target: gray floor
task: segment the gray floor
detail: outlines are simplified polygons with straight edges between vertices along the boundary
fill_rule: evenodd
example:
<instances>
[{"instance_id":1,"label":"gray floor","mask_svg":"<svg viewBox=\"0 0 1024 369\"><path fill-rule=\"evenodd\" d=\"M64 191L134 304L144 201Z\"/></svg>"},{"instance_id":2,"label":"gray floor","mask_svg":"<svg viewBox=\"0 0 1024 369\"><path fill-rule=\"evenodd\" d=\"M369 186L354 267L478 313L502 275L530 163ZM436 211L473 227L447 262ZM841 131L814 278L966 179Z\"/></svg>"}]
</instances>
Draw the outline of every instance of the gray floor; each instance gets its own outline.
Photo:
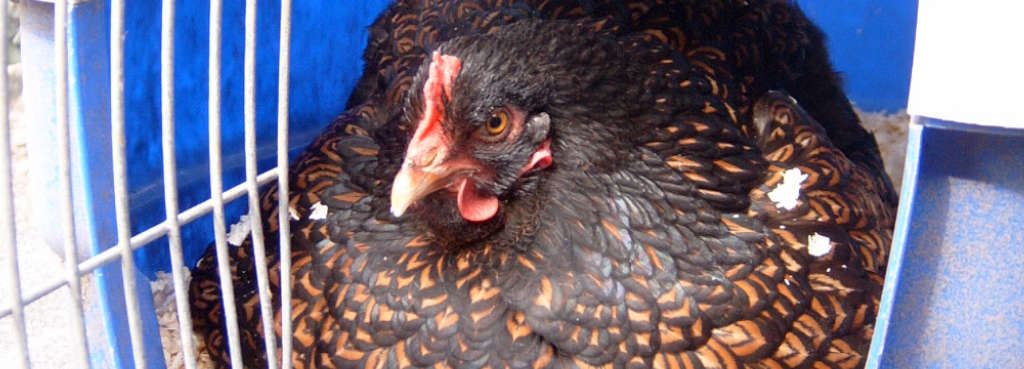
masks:
<instances>
[{"instance_id":1,"label":"gray floor","mask_svg":"<svg viewBox=\"0 0 1024 369\"><path fill-rule=\"evenodd\" d=\"M62 259L46 246L39 243L36 230L32 229L28 220L37 209L33 209L27 190L30 169L26 160L26 128L31 123L24 120L19 85L20 80L19 65L14 65L8 68L11 84L9 92L11 97L10 112L12 132L13 169L19 266L23 295L55 279L64 277ZM27 306L25 312L30 359L33 368L73 368L77 365L71 362L71 320L68 306L70 297L67 288L63 288ZM17 362L17 346L13 337L13 320L9 317L0 320L0 363L12 364ZM82 288L87 302L95 295L91 275L83 278ZM7 290L0 294L0 306L8 306ZM7 267L6 253L0 253L0 266Z\"/></svg>"}]
</instances>

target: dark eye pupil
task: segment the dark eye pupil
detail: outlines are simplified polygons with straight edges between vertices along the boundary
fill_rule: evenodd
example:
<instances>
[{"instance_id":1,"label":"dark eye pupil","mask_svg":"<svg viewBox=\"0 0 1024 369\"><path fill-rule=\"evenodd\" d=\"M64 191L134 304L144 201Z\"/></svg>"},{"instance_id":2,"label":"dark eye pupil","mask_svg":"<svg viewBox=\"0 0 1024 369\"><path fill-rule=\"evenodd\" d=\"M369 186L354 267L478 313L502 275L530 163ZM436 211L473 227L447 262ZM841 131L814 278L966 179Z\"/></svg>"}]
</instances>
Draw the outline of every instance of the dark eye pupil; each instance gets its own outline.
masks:
<instances>
[{"instance_id":1,"label":"dark eye pupil","mask_svg":"<svg viewBox=\"0 0 1024 369\"><path fill-rule=\"evenodd\" d=\"M496 129L500 128L502 124L502 120L498 117L496 116L492 116L488 121L488 127L491 129Z\"/></svg>"}]
</instances>

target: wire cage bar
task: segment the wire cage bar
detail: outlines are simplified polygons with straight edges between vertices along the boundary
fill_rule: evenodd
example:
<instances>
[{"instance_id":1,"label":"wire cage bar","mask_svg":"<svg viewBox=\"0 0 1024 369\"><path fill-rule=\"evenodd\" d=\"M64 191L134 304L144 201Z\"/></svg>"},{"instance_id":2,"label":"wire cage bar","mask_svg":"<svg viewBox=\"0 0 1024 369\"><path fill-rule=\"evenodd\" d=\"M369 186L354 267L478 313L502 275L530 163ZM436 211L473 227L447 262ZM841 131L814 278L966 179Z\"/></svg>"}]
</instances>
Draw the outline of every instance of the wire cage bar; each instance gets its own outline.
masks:
<instances>
[{"instance_id":1,"label":"wire cage bar","mask_svg":"<svg viewBox=\"0 0 1024 369\"><path fill-rule=\"evenodd\" d=\"M78 266L78 276L91 273L102 267L110 264L119 260L121 256L121 248L114 247L106 250L81 262ZM130 243L133 251L137 250L142 247L167 235L170 227L166 221L160 223L133 236ZM68 278L54 279L23 295L20 301L23 306L34 302L68 284ZM178 214L176 222L180 225L190 223L213 211L213 203L212 199L198 204ZM229 202L246 195L247 184L243 183L223 192L222 201ZM257 183L261 186L271 182L277 179L277 171L267 171L260 174L257 178ZM8 306L0 309L0 319L13 315L13 306Z\"/></svg>"},{"instance_id":2,"label":"wire cage bar","mask_svg":"<svg viewBox=\"0 0 1024 369\"><path fill-rule=\"evenodd\" d=\"M213 205L215 244L221 290L223 299L229 351L232 367L242 367L234 289L230 273L225 224L224 203L221 197L222 189L221 131L220 98L221 38L222 4L221 0L210 0L209 57L209 147L210 169L210 189Z\"/></svg>"},{"instance_id":3,"label":"wire cage bar","mask_svg":"<svg viewBox=\"0 0 1024 369\"><path fill-rule=\"evenodd\" d=\"M184 261L178 215L177 166L175 154L174 87L174 33L175 1L165 0L162 2L161 19L161 112L164 191L167 233L172 275L179 328L179 332L192 332L192 324L185 279L186 267ZM197 358L195 344L191 334L179 334L183 358L183 364L186 369L195 369Z\"/></svg>"},{"instance_id":4,"label":"wire cage bar","mask_svg":"<svg viewBox=\"0 0 1024 369\"><path fill-rule=\"evenodd\" d=\"M248 219L250 226L258 288L259 302L263 327L263 332L274 332L274 324L272 304L270 295L264 238L260 207L258 186L256 182L257 172L255 89L256 79L255 67L256 61L256 33L257 29L256 18L256 0L246 0L245 7L244 94L244 121L246 182L248 186L248 202L249 206ZM276 341L273 334L264 334L264 345L269 369L277 369L276 348Z\"/></svg>"},{"instance_id":5,"label":"wire cage bar","mask_svg":"<svg viewBox=\"0 0 1024 369\"><path fill-rule=\"evenodd\" d=\"M118 247L121 251L121 263L125 302L133 357L136 368L142 369L146 368L145 354L138 296L134 292L136 288L135 262L130 244L131 232L127 187L126 140L125 134L124 69L124 41L122 37L124 33L124 0L112 0L110 4L111 8L110 56L111 62L110 86L111 96L111 136L114 183L114 196L118 241Z\"/></svg>"},{"instance_id":6,"label":"wire cage bar","mask_svg":"<svg viewBox=\"0 0 1024 369\"><path fill-rule=\"evenodd\" d=\"M21 287L18 260L13 193L13 189L10 126L8 106L9 106L9 97L7 92L8 78L6 71L0 74L0 85L5 86L0 92L0 210L5 216L0 219L0 246L4 246L6 253L5 257L9 264L6 268L7 296L11 304L10 310L14 321L14 332L16 343L18 347L17 365L21 368L29 368L27 337L24 315L24 307L21 296ZM0 33L7 34L7 19L8 3L4 2L0 7ZM3 46L0 50L0 63L6 67L8 57L7 48Z\"/></svg>"},{"instance_id":7,"label":"wire cage bar","mask_svg":"<svg viewBox=\"0 0 1024 369\"><path fill-rule=\"evenodd\" d=\"M288 164L289 96L288 90L290 73L291 15L291 0L281 0L280 16L278 86L277 129L277 137L278 202L280 281L280 286L291 286L291 247L289 203L289 177L287 173ZM291 369L292 335L292 324L291 319L281 319L281 357L281 369ZM282 303L280 313L282 317L291 317L291 288L282 288L280 292L280 299L290 303Z\"/></svg>"},{"instance_id":8,"label":"wire cage bar","mask_svg":"<svg viewBox=\"0 0 1024 369\"><path fill-rule=\"evenodd\" d=\"M68 119L68 82L67 17L68 13L67 0L59 0L55 2L54 17L54 66L56 74L56 111L58 158L58 170L60 174L61 219L64 241L65 276L68 287L71 324L68 328L75 341L72 349L80 367L88 367L87 345L82 303L80 299L81 293L81 286L73 210L71 171L70 130Z\"/></svg>"}]
</instances>

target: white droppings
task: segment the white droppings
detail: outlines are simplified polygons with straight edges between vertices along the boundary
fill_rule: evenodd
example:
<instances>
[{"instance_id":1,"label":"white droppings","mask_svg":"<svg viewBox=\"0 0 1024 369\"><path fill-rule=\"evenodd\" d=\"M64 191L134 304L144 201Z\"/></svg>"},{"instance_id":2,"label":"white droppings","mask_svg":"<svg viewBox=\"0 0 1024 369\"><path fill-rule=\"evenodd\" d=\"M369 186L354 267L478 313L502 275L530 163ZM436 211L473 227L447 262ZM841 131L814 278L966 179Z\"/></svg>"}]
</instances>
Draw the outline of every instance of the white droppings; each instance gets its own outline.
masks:
<instances>
[{"instance_id":1,"label":"white droppings","mask_svg":"<svg viewBox=\"0 0 1024 369\"><path fill-rule=\"evenodd\" d=\"M289 213L292 220L298 220L300 219L298 211L293 207L290 206L289 209Z\"/></svg>"},{"instance_id":2,"label":"white droppings","mask_svg":"<svg viewBox=\"0 0 1024 369\"><path fill-rule=\"evenodd\" d=\"M309 216L309 220L322 220L326 218L328 210L327 206L322 204L321 202L317 202L310 207L312 211Z\"/></svg>"},{"instance_id":3,"label":"white droppings","mask_svg":"<svg viewBox=\"0 0 1024 369\"><path fill-rule=\"evenodd\" d=\"M786 225L780 225L779 229L780 228L782 230L783 230L787 229Z\"/></svg>"},{"instance_id":4,"label":"white droppings","mask_svg":"<svg viewBox=\"0 0 1024 369\"><path fill-rule=\"evenodd\" d=\"M791 210L796 207L800 194L800 187L803 182L809 176L802 173L799 168L792 168L783 172L783 180L778 186L767 194L770 200L774 202L776 206L787 210Z\"/></svg>"},{"instance_id":5,"label":"white droppings","mask_svg":"<svg viewBox=\"0 0 1024 369\"><path fill-rule=\"evenodd\" d=\"M808 252L811 256L818 257L824 256L830 252L832 248L831 242L829 237L815 233L808 237Z\"/></svg>"},{"instance_id":6,"label":"white droppings","mask_svg":"<svg viewBox=\"0 0 1024 369\"><path fill-rule=\"evenodd\" d=\"M845 270L846 269L848 269L848 266L846 264L842 264L844 265L841 265L841 268Z\"/></svg>"},{"instance_id":7,"label":"white droppings","mask_svg":"<svg viewBox=\"0 0 1024 369\"><path fill-rule=\"evenodd\" d=\"M234 246L240 246L249 235L251 230L251 223L249 219L249 215L247 214L241 216L237 222L231 225L227 237L228 243Z\"/></svg>"},{"instance_id":8,"label":"white droppings","mask_svg":"<svg viewBox=\"0 0 1024 369\"><path fill-rule=\"evenodd\" d=\"M787 277L785 280L784 278L784 283L788 286L790 286L791 285L789 280L788 279Z\"/></svg>"}]
</instances>

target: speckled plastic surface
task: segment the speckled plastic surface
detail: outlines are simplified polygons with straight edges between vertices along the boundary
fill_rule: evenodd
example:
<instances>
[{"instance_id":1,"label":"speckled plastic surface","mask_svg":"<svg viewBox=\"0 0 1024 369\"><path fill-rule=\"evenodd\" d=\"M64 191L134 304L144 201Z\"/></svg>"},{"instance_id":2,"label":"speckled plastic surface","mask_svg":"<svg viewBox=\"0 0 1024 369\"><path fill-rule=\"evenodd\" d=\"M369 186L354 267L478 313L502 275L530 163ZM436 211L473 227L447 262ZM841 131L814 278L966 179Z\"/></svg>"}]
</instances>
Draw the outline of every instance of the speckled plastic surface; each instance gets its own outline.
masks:
<instances>
[{"instance_id":1,"label":"speckled plastic surface","mask_svg":"<svg viewBox=\"0 0 1024 369\"><path fill-rule=\"evenodd\" d=\"M893 247L868 368L1003 368L1024 366L1024 305L1020 302L1024 293L1024 173L1024 130L998 129L918 117L910 130L906 169Z\"/></svg>"}]
</instances>

